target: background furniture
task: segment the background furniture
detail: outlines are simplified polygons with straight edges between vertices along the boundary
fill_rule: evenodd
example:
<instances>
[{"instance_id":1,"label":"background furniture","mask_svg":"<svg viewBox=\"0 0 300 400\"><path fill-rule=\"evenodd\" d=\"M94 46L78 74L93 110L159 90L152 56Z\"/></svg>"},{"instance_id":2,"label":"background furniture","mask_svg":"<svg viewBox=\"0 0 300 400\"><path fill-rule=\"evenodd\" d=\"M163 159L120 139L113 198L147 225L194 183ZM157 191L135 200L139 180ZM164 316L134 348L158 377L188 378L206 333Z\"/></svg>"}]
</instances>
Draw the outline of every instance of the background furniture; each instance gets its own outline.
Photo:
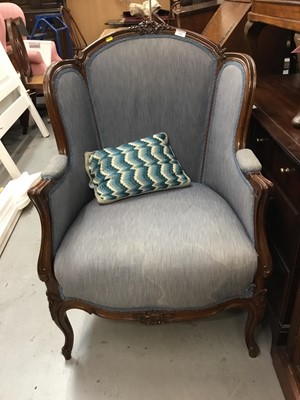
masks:
<instances>
[{"instance_id":1,"label":"background furniture","mask_svg":"<svg viewBox=\"0 0 300 400\"><path fill-rule=\"evenodd\" d=\"M64 21L67 25L69 29L70 37L72 42L73 50L75 55L79 55L83 49L87 46L87 43L78 25L72 15L70 9L69 10L66 6L62 6L61 9L62 17Z\"/></svg>"},{"instance_id":2,"label":"background furniture","mask_svg":"<svg viewBox=\"0 0 300 400\"><path fill-rule=\"evenodd\" d=\"M39 173L30 175L26 172L21 172L4 146L1 140L11 127L23 113L28 109L41 132L44 137L49 136L49 132L38 113L27 92L22 84L1 43L0 44L0 159L12 179L6 186L0 195L0 255L4 248L13 229L21 213L21 210L30 202L26 192L32 184L37 181L40 175Z\"/></svg>"},{"instance_id":3,"label":"background furniture","mask_svg":"<svg viewBox=\"0 0 300 400\"><path fill-rule=\"evenodd\" d=\"M227 51L237 51L249 53L247 43L244 36L244 30L247 19L247 15L251 8L252 4L252 0L245 0L241 1L233 0L224 0L220 6L200 33L202 34L222 47L226 48Z\"/></svg>"},{"instance_id":4,"label":"background furniture","mask_svg":"<svg viewBox=\"0 0 300 400\"><path fill-rule=\"evenodd\" d=\"M286 349L283 349L275 354L280 358L279 365L287 366L285 365L291 366L291 370L292 376L289 380L287 384L282 380L282 385L285 385L284 392L287 394L288 398L295 399L300 396L300 332L300 283L299 283L293 312L291 322Z\"/></svg>"},{"instance_id":5,"label":"background furniture","mask_svg":"<svg viewBox=\"0 0 300 400\"><path fill-rule=\"evenodd\" d=\"M264 213L270 182L261 175L259 164L251 151L244 149L254 93L255 71L251 57L240 54L225 55L215 44L195 33L188 33L182 38L174 28L164 30L164 25L148 22L129 30L119 31L97 41L83 51L82 58L52 65L46 74L46 100L60 154L42 174L42 179L29 193L40 214L43 233L38 268L40 279L45 282L52 318L66 336L62 352L66 359L70 359L73 343L73 331L65 313L73 307L107 318L131 320L152 324L195 319L211 315L226 309L241 308L249 312L245 328L245 337L250 357L257 357L258 349L254 336L256 327L263 316L265 307L265 282L271 271L270 259L264 229ZM89 186L83 160L84 153L102 147L116 146L163 131L168 133L171 146L182 166L193 182L190 187L148 194L102 206L97 203Z\"/></svg>"},{"instance_id":6,"label":"background furniture","mask_svg":"<svg viewBox=\"0 0 300 400\"><path fill-rule=\"evenodd\" d=\"M178 28L189 30L196 32L201 33L213 16L216 11L222 3L222 0L202 0L198 1L175 1L173 7L172 13L174 14L175 24Z\"/></svg>"},{"instance_id":7,"label":"background furniture","mask_svg":"<svg viewBox=\"0 0 300 400\"><path fill-rule=\"evenodd\" d=\"M44 76L47 68L51 63L51 49L54 42L48 41L24 41L20 33L16 20L11 18L6 20L7 31L11 49L10 53L10 57L16 70L20 75L21 81L31 97L35 105L37 104L37 97L43 97L43 86ZM32 48L40 62L39 66L41 75L33 75L32 64L29 59L28 52L32 51ZM23 134L27 133L29 122L29 113L28 110L22 115L23 130ZM43 61L46 60L47 64Z\"/></svg>"},{"instance_id":8,"label":"background furniture","mask_svg":"<svg viewBox=\"0 0 300 400\"><path fill-rule=\"evenodd\" d=\"M7 133L9 129L27 109L28 109L44 137L49 136L49 132L43 122L24 87L21 82L2 45L0 44L0 89L0 139ZM9 155L1 141L0 142L0 157L3 164L13 179L19 177L21 173Z\"/></svg>"},{"instance_id":9,"label":"background furniture","mask_svg":"<svg viewBox=\"0 0 300 400\"><path fill-rule=\"evenodd\" d=\"M21 35L25 40L27 37L27 32L22 33L21 31L24 30L26 31L26 21L25 16L23 11L17 4L9 2L0 2L0 13L3 17L4 21L8 19L14 19L19 26ZM47 65L45 63L38 48L30 49L30 47L27 51L28 56L31 67L32 75L43 75L46 69ZM61 59L57 53L56 48L54 42L50 41L51 45L50 52L50 58L51 62L58 61ZM4 42L4 47L8 53L10 50L10 44ZM8 36L6 32L6 39Z\"/></svg>"},{"instance_id":10,"label":"background furniture","mask_svg":"<svg viewBox=\"0 0 300 400\"><path fill-rule=\"evenodd\" d=\"M123 17L123 12L129 10L126 7L131 1L109 0L67 0L67 5L77 23L79 28L88 44L98 39L101 33L106 27L105 22L110 19L121 20ZM162 9L169 10L170 0L160 0L160 2Z\"/></svg>"},{"instance_id":11,"label":"background furniture","mask_svg":"<svg viewBox=\"0 0 300 400\"><path fill-rule=\"evenodd\" d=\"M14 62L15 69L20 73L20 75L22 82L26 89L36 92L38 94L43 94L43 87L44 73L41 75L33 75L30 62L24 42L17 25L15 20L10 18L6 20L7 31L12 51L11 56ZM47 69L45 64L45 68L43 72Z\"/></svg>"},{"instance_id":12,"label":"background furniture","mask_svg":"<svg viewBox=\"0 0 300 400\"><path fill-rule=\"evenodd\" d=\"M17 4L22 11L23 15L24 22L30 35L36 23L36 19L41 15L57 14L61 15L60 8L63 3L59 1L39 0L18 0L13 3ZM55 41L58 46L60 50L60 55L64 58L70 58L70 45L68 40L68 36L65 30L59 29L55 30L51 29L47 29L46 36L43 33L43 39ZM58 61L60 58L57 53L55 47L52 50L52 61ZM7 16L7 18L15 18L19 15L11 15L13 14ZM0 0L0 9L1 7L1 3L9 3ZM60 23L60 29L62 24Z\"/></svg>"},{"instance_id":13,"label":"background furniture","mask_svg":"<svg viewBox=\"0 0 300 400\"><path fill-rule=\"evenodd\" d=\"M68 27L63 19L61 11L57 13L45 14L46 13L36 15L35 17L36 21L34 26L29 37L30 39L34 39L43 40L52 35L53 35L57 47L58 53L62 58L73 58L73 52L71 39Z\"/></svg>"},{"instance_id":14,"label":"background furniture","mask_svg":"<svg viewBox=\"0 0 300 400\"><path fill-rule=\"evenodd\" d=\"M300 393L299 368L299 357L300 347L298 337L300 308L298 292L300 272L300 131L294 127L291 122L298 109L300 102L300 78L299 74L282 75L283 58L277 60L274 52L274 65L279 69L281 64L281 73L270 73L270 66L265 68L260 64L255 100L257 109L253 110L251 147L262 163L264 172L274 184L274 188L267 215L268 236L273 260L273 273L268 284L269 314L273 333L272 354L275 369L287 399L299 399ZM287 1L265 2L258 0L253 3L252 12L248 15L252 25L250 29L251 46L254 51L254 57L259 56L256 52L255 42L269 24L285 30L289 35L292 30L300 31L300 1Z\"/></svg>"},{"instance_id":15,"label":"background furniture","mask_svg":"<svg viewBox=\"0 0 300 400\"><path fill-rule=\"evenodd\" d=\"M296 294L299 283L300 244L300 154L299 131L291 125L291 117L298 107L300 99L300 79L298 74L289 76L282 75L266 77L257 88L255 102L257 109L253 110L251 147L263 165L263 173L275 184L270 202L267 217L268 236L273 260L273 272L268 285L269 314L273 334L272 355L275 368L285 393L289 393L292 389L285 389L297 374L294 375L290 372L294 369L288 366L297 355L300 347L291 349L287 353L287 342L292 340L290 336L291 324L295 325L299 319L300 311L299 304L296 300ZM293 396L289 395L288 399L298 399L300 394L299 388ZM294 322L292 322L292 313L294 313Z\"/></svg>"},{"instance_id":16,"label":"background furniture","mask_svg":"<svg viewBox=\"0 0 300 400\"><path fill-rule=\"evenodd\" d=\"M35 16L43 13L47 13L58 12L62 2L61 1L45 0L15 0L14 3L20 6L24 13L27 23L27 28L30 33L34 27L35 21ZM5 1L0 0L0 3L5 3Z\"/></svg>"},{"instance_id":17,"label":"background furniture","mask_svg":"<svg viewBox=\"0 0 300 400\"><path fill-rule=\"evenodd\" d=\"M21 172L4 146L1 140L11 127L26 110L30 110L29 111L41 132L44 137L50 136L47 129L19 78L2 44L0 42L0 160L8 172L12 179L0 194L0 255L4 248L15 225L21 213L21 210L30 202L27 193L29 187L39 179L40 173L30 175L26 172Z\"/></svg>"}]
</instances>

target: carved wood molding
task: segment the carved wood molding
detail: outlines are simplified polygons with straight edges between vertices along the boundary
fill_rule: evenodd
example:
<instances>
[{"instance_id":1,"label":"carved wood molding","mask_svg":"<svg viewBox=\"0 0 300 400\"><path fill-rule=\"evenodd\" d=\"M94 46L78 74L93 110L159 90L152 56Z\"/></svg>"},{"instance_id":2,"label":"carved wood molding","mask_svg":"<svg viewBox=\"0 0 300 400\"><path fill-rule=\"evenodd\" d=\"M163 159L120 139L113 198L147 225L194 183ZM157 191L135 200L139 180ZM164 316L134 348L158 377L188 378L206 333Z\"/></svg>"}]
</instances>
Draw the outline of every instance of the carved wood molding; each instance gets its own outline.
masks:
<instances>
[{"instance_id":1,"label":"carved wood molding","mask_svg":"<svg viewBox=\"0 0 300 400\"><path fill-rule=\"evenodd\" d=\"M168 25L168 24L160 22L153 21L147 20L145 20L138 24L139 25L134 25L129 28L129 30L140 34L140 35L149 34L157 34L165 30L168 30L172 28Z\"/></svg>"},{"instance_id":2,"label":"carved wood molding","mask_svg":"<svg viewBox=\"0 0 300 400\"><path fill-rule=\"evenodd\" d=\"M156 325L165 324L170 322L174 322L176 318L176 313L174 312L146 312L142 313L134 313L133 316L134 319L146 325Z\"/></svg>"},{"instance_id":3,"label":"carved wood molding","mask_svg":"<svg viewBox=\"0 0 300 400\"><path fill-rule=\"evenodd\" d=\"M268 278L270 276L272 269L272 261L267 240L266 232L265 227L265 217L266 209L273 184L268 180L260 173L249 174L249 181L253 187L255 192L255 227L256 249L259 255L258 262L258 268L257 272L256 277L259 280ZM264 288L264 282L256 282L258 288Z\"/></svg>"}]
</instances>

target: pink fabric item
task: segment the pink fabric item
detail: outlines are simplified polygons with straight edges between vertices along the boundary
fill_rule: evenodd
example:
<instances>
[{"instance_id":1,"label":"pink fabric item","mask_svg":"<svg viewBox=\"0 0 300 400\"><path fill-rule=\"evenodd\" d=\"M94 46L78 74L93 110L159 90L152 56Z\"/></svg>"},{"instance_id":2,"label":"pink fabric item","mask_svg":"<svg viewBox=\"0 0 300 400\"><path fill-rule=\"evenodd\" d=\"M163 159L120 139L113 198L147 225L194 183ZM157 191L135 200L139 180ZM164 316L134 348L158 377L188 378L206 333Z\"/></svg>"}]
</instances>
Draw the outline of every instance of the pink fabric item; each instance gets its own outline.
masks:
<instances>
[{"instance_id":1,"label":"pink fabric item","mask_svg":"<svg viewBox=\"0 0 300 400\"><path fill-rule=\"evenodd\" d=\"M0 41L6 51L6 31L5 22L3 17L0 13Z\"/></svg>"},{"instance_id":2,"label":"pink fabric item","mask_svg":"<svg viewBox=\"0 0 300 400\"><path fill-rule=\"evenodd\" d=\"M10 18L16 18L21 17L26 27L26 21L24 13L22 9L17 4L9 2L3 2L5 3L0 3L0 14L3 16L4 20Z\"/></svg>"},{"instance_id":3,"label":"pink fabric item","mask_svg":"<svg viewBox=\"0 0 300 400\"><path fill-rule=\"evenodd\" d=\"M27 51L28 57L31 63L39 64L40 63L44 63L44 61L41 54L38 50L34 50L30 49L28 50Z\"/></svg>"},{"instance_id":4,"label":"pink fabric item","mask_svg":"<svg viewBox=\"0 0 300 400\"><path fill-rule=\"evenodd\" d=\"M51 44L51 62L61 61L62 60L60 56L58 55L56 47L55 42L52 41Z\"/></svg>"},{"instance_id":5,"label":"pink fabric item","mask_svg":"<svg viewBox=\"0 0 300 400\"><path fill-rule=\"evenodd\" d=\"M37 63L31 62L31 68L32 76L39 76L44 75L47 68L47 67L43 60L42 61L41 63ZM30 57L29 58L30 60Z\"/></svg>"}]
</instances>

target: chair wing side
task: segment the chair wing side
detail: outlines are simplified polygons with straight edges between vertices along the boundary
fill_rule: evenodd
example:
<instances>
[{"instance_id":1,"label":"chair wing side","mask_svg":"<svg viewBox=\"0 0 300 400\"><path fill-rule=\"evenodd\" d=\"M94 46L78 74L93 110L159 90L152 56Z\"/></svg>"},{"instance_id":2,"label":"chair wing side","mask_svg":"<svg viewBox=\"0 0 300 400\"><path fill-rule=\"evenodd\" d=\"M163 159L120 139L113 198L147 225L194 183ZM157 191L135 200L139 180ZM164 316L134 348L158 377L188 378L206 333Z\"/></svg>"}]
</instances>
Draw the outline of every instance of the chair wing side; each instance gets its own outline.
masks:
<instances>
[{"instance_id":1,"label":"chair wing side","mask_svg":"<svg viewBox=\"0 0 300 400\"><path fill-rule=\"evenodd\" d=\"M236 159L236 151L245 146L248 125L255 86L255 70L251 57L241 56L228 57L224 62L220 70L215 93L215 97L212 112L210 129L208 134L206 150L203 168L203 182L219 193L228 202L238 215L244 226L250 238L254 243L254 190L241 170Z\"/></svg>"},{"instance_id":2,"label":"chair wing side","mask_svg":"<svg viewBox=\"0 0 300 400\"><path fill-rule=\"evenodd\" d=\"M68 156L68 162L64 173L48 193L49 211L51 215L52 226L53 248L54 255L64 234L80 210L92 197L92 192L88 186L88 178L85 172L84 165L84 152L93 150L99 146L96 124L93 118L93 113L87 88L83 77L80 72L75 66L73 62L63 62L54 65L49 69L46 76L44 89L46 94L46 101L49 114L54 130L58 147L59 153ZM62 208L62 204L67 205Z\"/></svg>"}]
</instances>

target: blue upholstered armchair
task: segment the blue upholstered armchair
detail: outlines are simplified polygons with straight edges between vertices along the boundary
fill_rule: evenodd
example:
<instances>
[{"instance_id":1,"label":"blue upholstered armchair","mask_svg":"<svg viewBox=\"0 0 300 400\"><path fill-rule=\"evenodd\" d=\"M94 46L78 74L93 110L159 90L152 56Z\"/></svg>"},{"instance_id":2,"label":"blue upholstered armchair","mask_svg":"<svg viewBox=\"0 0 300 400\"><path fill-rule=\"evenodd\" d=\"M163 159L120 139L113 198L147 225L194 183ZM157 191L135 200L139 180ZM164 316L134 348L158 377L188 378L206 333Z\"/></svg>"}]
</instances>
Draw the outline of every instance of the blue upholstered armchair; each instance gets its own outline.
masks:
<instances>
[{"instance_id":1,"label":"blue upholstered armchair","mask_svg":"<svg viewBox=\"0 0 300 400\"><path fill-rule=\"evenodd\" d=\"M42 179L29 193L41 216L42 236L38 270L40 279L46 283L51 316L66 337L62 351L65 358L70 359L73 342L73 331L66 314L69 309L76 308L108 318L140 321L148 325L206 317L230 308L241 308L249 312L244 333L249 355L256 358L259 350L254 337L255 329L263 316L266 303L265 281L271 271L270 258L264 231L264 212L270 183L260 173L261 166L251 151L245 148L255 86L255 67L250 56L224 52L205 38L190 32L184 33L150 22L102 38L88 47L80 59L61 61L48 69L45 85L46 101L53 126L59 152L42 174ZM158 153L170 158L160 164ZM133 184L138 184L138 192L130 191ZM137 151L128 156L127 149ZM142 185L143 178L148 184Z\"/></svg>"}]
</instances>

